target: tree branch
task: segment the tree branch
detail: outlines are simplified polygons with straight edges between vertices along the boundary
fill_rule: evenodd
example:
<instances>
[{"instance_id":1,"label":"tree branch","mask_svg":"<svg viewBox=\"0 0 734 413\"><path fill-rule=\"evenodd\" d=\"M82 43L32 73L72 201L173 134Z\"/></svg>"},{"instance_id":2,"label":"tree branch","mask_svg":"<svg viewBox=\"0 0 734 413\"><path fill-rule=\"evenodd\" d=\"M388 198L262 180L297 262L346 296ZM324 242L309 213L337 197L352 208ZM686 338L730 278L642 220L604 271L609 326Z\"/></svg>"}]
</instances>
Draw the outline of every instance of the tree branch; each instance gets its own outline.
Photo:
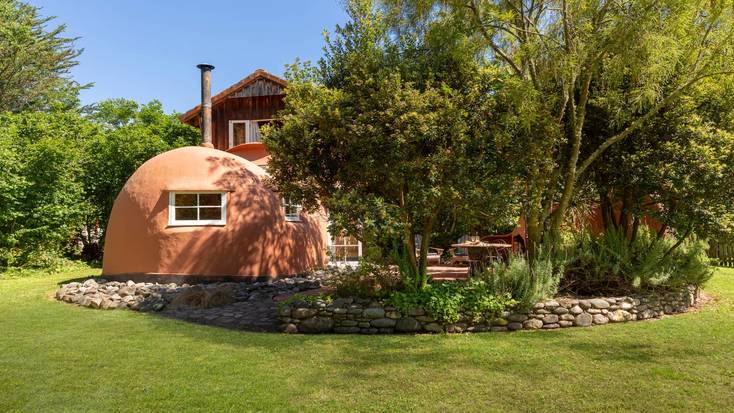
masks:
<instances>
[{"instance_id":1,"label":"tree branch","mask_svg":"<svg viewBox=\"0 0 734 413\"><path fill-rule=\"evenodd\" d=\"M657 104L644 115L634 121L623 131L609 138L605 141L587 157L578 169L578 175L582 174L591 164L595 160L611 146L625 139L638 128L659 112L662 108L666 106L685 89L703 79L716 76L734 74L734 71L723 71L710 73L697 76L684 83L676 89L669 95Z\"/></svg>"}]
</instances>

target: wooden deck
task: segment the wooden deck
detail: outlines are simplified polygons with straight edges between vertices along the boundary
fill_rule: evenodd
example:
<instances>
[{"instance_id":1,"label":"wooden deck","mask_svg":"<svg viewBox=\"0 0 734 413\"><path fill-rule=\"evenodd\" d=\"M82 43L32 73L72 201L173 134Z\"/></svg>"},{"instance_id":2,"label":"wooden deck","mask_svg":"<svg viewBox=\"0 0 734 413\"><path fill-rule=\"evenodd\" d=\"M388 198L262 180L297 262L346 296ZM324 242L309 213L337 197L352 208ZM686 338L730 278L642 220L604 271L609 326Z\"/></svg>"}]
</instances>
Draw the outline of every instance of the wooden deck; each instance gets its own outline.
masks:
<instances>
[{"instance_id":1,"label":"wooden deck","mask_svg":"<svg viewBox=\"0 0 734 413\"><path fill-rule=\"evenodd\" d=\"M428 274L432 277L433 280L440 281L445 281L464 280L468 278L468 274L469 268L465 266L445 266L428 266L427 269Z\"/></svg>"}]
</instances>

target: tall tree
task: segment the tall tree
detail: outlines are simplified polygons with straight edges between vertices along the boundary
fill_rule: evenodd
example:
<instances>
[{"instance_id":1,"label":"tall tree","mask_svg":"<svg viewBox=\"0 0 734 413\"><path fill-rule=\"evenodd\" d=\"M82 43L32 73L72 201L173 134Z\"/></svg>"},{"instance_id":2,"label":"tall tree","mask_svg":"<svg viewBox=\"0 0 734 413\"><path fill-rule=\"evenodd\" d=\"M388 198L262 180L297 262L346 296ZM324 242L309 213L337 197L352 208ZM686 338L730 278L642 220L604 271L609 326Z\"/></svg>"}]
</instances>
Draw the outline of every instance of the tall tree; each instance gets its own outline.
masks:
<instances>
[{"instance_id":1,"label":"tall tree","mask_svg":"<svg viewBox=\"0 0 734 413\"><path fill-rule=\"evenodd\" d=\"M49 27L54 17L41 17L37 7L15 0L2 0L0 4L0 111L19 112L28 109L49 109L52 105L73 106L78 104L77 97L78 91L85 86L80 85L71 78L69 70L78 64L77 58L83 50L75 48L74 43L76 39L62 36L66 25Z\"/></svg>"},{"instance_id":2,"label":"tall tree","mask_svg":"<svg viewBox=\"0 0 734 413\"><path fill-rule=\"evenodd\" d=\"M335 230L343 229L362 238L370 236L395 241L391 249L401 267L401 273L408 284L418 289L426 285L427 251L440 219L449 216L466 216L468 211L483 210L501 217L511 199L501 197L504 193L498 189L502 174L495 161L491 129L484 122L494 105L491 90L500 81L494 70L481 68L475 61L476 51L472 42L464 36L443 36L450 32L431 33L418 28L395 35L388 30L384 16L374 12L370 1L348 2L350 21L327 40L326 52L317 69L296 65L288 74L289 84L284 111L280 115L282 126L267 131L264 141L272 155L268 168L278 190L293 198L300 199L306 208L326 207ZM416 235L422 240L416 255Z\"/></svg>"},{"instance_id":3,"label":"tall tree","mask_svg":"<svg viewBox=\"0 0 734 413\"><path fill-rule=\"evenodd\" d=\"M514 92L516 107L533 107L533 120L524 122L531 127L517 134L518 147L529 156L527 164L519 170L526 180L527 194L524 208L531 246L549 238L555 240L576 191L579 178L611 147L633 137L635 132L673 102L685 96L693 86L706 79L733 75L734 71L734 27L732 0L647 0L625 1L595 0L385 0L387 7L410 17L409 22L445 20L469 23L470 34L480 38L491 61L517 80ZM618 130L582 155L586 138L584 128L588 105L593 101L606 108Z\"/></svg>"},{"instance_id":4,"label":"tall tree","mask_svg":"<svg viewBox=\"0 0 734 413\"><path fill-rule=\"evenodd\" d=\"M660 237L673 227L680 240L695 232L708 237L732 233L734 213L734 105L734 83L709 79L692 87L687 96L674 102L633 133L627 144L612 146L589 169L589 173L582 179L591 183L598 193L605 227L618 229L632 243L645 216L654 216L663 225L658 233ZM594 144L618 133L607 112L592 102L585 127L589 148L582 149L582 154L594 149Z\"/></svg>"}]
</instances>

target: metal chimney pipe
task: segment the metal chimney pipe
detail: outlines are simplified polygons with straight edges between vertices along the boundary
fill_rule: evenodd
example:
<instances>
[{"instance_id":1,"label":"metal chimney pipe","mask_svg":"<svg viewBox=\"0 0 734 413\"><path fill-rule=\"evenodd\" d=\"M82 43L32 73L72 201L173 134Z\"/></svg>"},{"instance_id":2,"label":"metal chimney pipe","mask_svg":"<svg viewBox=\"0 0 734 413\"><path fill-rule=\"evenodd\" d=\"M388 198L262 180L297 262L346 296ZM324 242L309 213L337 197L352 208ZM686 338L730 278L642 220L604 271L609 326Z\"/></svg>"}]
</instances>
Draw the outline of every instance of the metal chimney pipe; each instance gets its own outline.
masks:
<instances>
[{"instance_id":1,"label":"metal chimney pipe","mask_svg":"<svg viewBox=\"0 0 734 413\"><path fill-rule=\"evenodd\" d=\"M211 72L214 68L214 66L209 64L198 64L197 67L201 72L201 107L200 115L201 119L200 126L202 137L202 146L213 148L211 128L212 117L211 112L212 108L211 103Z\"/></svg>"}]
</instances>

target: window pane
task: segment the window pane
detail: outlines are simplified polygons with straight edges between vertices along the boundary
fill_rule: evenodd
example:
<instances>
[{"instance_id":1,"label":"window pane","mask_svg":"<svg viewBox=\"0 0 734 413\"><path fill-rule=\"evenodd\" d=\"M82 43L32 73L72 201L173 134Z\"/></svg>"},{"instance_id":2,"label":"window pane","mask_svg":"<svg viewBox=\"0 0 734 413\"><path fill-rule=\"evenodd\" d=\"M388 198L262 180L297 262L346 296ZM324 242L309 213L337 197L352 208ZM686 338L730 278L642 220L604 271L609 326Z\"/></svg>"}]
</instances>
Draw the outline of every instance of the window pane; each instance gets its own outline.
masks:
<instances>
[{"instance_id":1,"label":"window pane","mask_svg":"<svg viewBox=\"0 0 734 413\"><path fill-rule=\"evenodd\" d=\"M206 206L221 206L221 194L215 193L203 193L199 195L199 205Z\"/></svg>"},{"instance_id":2,"label":"window pane","mask_svg":"<svg viewBox=\"0 0 734 413\"><path fill-rule=\"evenodd\" d=\"M261 140L259 126L257 122L251 122L250 127L250 135L248 141L249 142L260 142Z\"/></svg>"},{"instance_id":3,"label":"window pane","mask_svg":"<svg viewBox=\"0 0 734 413\"><path fill-rule=\"evenodd\" d=\"M197 220L197 208L176 208L175 213L175 220Z\"/></svg>"},{"instance_id":4,"label":"window pane","mask_svg":"<svg viewBox=\"0 0 734 413\"><path fill-rule=\"evenodd\" d=\"M221 208L219 207L214 208L210 207L201 207L199 213L199 220L221 220Z\"/></svg>"},{"instance_id":5,"label":"window pane","mask_svg":"<svg viewBox=\"0 0 734 413\"><path fill-rule=\"evenodd\" d=\"M359 258L359 250L358 246L348 246L350 247L345 247L345 253L347 262L348 261L357 261Z\"/></svg>"},{"instance_id":6,"label":"window pane","mask_svg":"<svg viewBox=\"0 0 734 413\"><path fill-rule=\"evenodd\" d=\"M345 247L334 246L333 251L333 255L335 260L340 261L345 261L347 260Z\"/></svg>"},{"instance_id":7,"label":"window pane","mask_svg":"<svg viewBox=\"0 0 734 413\"><path fill-rule=\"evenodd\" d=\"M197 194L175 194L175 206L197 206Z\"/></svg>"},{"instance_id":8,"label":"window pane","mask_svg":"<svg viewBox=\"0 0 734 413\"><path fill-rule=\"evenodd\" d=\"M232 123L233 129L233 144L238 145L246 142L246 137L247 123L243 122Z\"/></svg>"}]
</instances>

